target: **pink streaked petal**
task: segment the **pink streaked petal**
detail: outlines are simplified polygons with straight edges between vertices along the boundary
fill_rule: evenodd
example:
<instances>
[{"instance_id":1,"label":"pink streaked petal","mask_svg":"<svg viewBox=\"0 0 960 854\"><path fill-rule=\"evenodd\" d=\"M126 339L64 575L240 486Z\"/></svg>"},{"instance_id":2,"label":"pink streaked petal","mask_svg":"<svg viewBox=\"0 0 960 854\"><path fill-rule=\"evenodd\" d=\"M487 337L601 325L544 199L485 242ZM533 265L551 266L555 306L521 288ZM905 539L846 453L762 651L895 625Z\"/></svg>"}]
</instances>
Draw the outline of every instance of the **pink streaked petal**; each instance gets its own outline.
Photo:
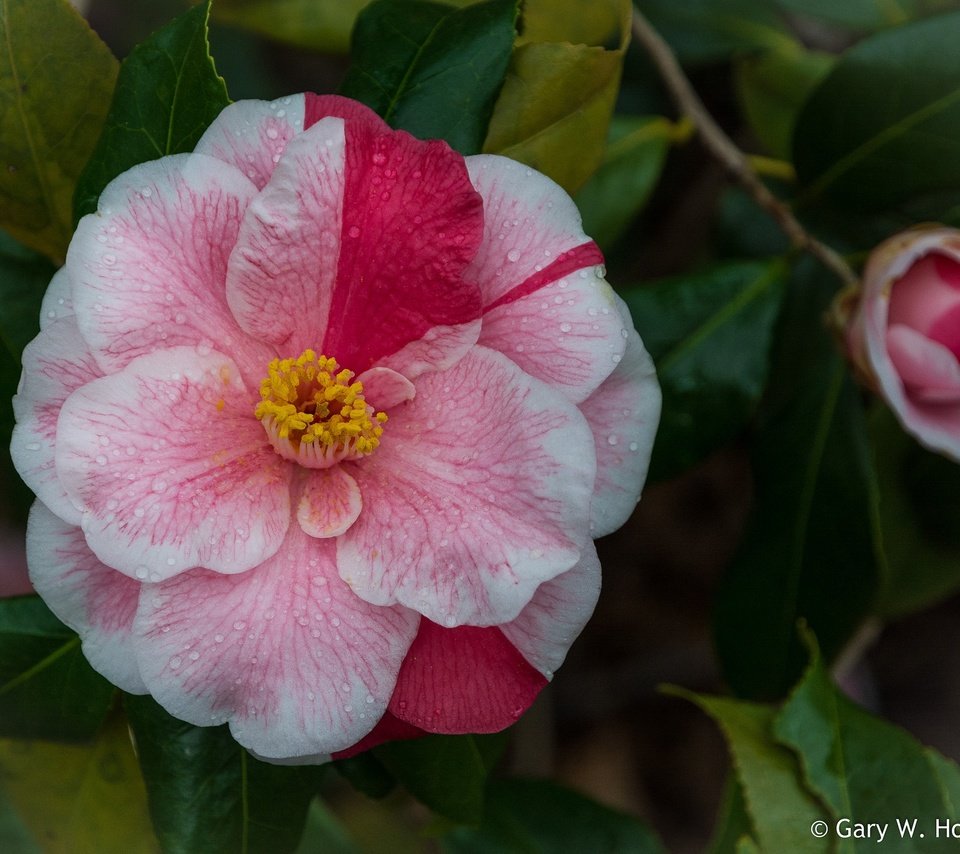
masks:
<instances>
[{"instance_id":1,"label":"pink streaked petal","mask_svg":"<svg viewBox=\"0 0 960 854\"><path fill-rule=\"evenodd\" d=\"M548 679L552 679L554 673L563 662L569 649L591 616L598 600L601 587L601 567L593 542L588 540L582 547L581 559L575 567L540 586L529 603L515 620L500 627L505 637L514 645L527 661Z\"/></svg>"},{"instance_id":2,"label":"pink streaked petal","mask_svg":"<svg viewBox=\"0 0 960 854\"><path fill-rule=\"evenodd\" d=\"M290 140L304 130L305 95L299 94L272 101L254 100L242 100L227 106L207 129L193 151L214 157L239 169L260 189L266 185Z\"/></svg>"},{"instance_id":3,"label":"pink streaked petal","mask_svg":"<svg viewBox=\"0 0 960 854\"><path fill-rule=\"evenodd\" d=\"M890 358L910 397L917 402L932 403L960 403L960 366L955 355L942 344L929 338L912 328L899 324L892 324L887 330L887 347Z\"/></svg>"},{"instance_id":4,"label":"pink streaked petal","mask_svg":"<svg viewBox=\"0 0 960 854\"><path fill-rule=\"evenodd\" d=\"M389 132L389 127L383 119L372 110L356 100L337 95L319 95L307 92L304 96L305 102L305 128L311 127L323 118L336 117L352 122L364 123L370 126L372 130L380 132Z\"/></svg>"},{"instance_id":5,"label":"pink streaked petal","mask_svg":"<svg viewBox=\"0 0 960 854\"><path fill-rule=\"evenodd\" d=\"M425 731L396 717L388 710L384 714L372 731L362 738L358 743L343 751L339 751L333 755L333 759L342 759L349 758L384 743L401 740L408 740L426 735Z\"/></svg>"},{"instance_id":6,"label":"pink streaked petal","mask_svg":"<svg viewBox=\"0 0 960 854\"><path fill-rule=\"evenodd\" d=\"M471 185L462 157L441 141L423 142L403 132L381 132L370 122L348 122L345 131L345 178L340 256L322 350L359 373L379 363L400 371L411 380L427 368L444 368L456 362L476 340L481 297L476 286L465 281L462 274L478 249L483 229L483 203ZM404 354L403 363L391 358L425 338L428 345Z\"/></svg>"},{"instance_id":7,"label":"pink streaked petal","mask_svg":"<svg viewBox=\"0 0 960 854\"><path fill-rule=\"evenodd\" d=\"M134 652L131 635L142 584L102 564L90 550L80 529L65 522L38 500L31 509L27 531L27 556L32 584L59 619L78 632L85 656L95 669L123 690L135 694L146 693Z\"/></svg>"},{"instance_id":8,"label":"pink streaked petal","mask_svg":"<svg viewBox=\"0 0 960 854\"><path fill-rule=\"evenodd\" d=\"M311 470L301 493L297 508L297 519L304 532L313 537L320 538L336 537L346 532L360 514L362 505L361 493L355 480L339 465L324 469Z\"/></svg>"},{"instance_id":9,"label":"pink streaked petal","mask_svg":"<svg viewBox=\"0 0 960 854\"><path fill-rule=\"evenodd\" d=\"M67 265L79 327L105 372L117 371L135 357L166 347L192 344L208 350L215 346L232 354L251 382L258 381L274 352L243 333L227 307L225 290L227 259L236 240L242 217L257 188L236 169L214 158L194 154L170 156L134 167L110 183L100 198L98 212L82 219L68 251Z\"/></svg>"},{"instance_id":10,"label":"pink streaked petal","mask_svg":"<svg viewBox=\"0 0 960 854\"><path fill-rule=\"evenodd\" d=\"M65 267L61 267L53 276L46 290L41 304L40 323L41 331L58 320L70 317L74 315L71 284Z\"/></svg>"},{"instance_id":11,"label":"pink streaked petal","mask_svg":"<svg viewBox=\"0 0 960 854\"><path fill-rule=\"evenodd\" d=\"M555 388L575 403L580 403L599 387L623 357L628 332L616 307L614 293L595 268L590 267L571 274L513 301L503 303L484 314L479 343L505 354L525 371Z\"/></svg>"},{"instance_id":12,"label":"pink streaked petal","mask_svg":"<svg viewBox=\"0 0 960 854\"><path fill-rule=\"evenodd\" d=\"M582 415L558 393L523 372L502 355L477 346L451 370L423 375L417 382L417 397L392 415L376 453L351 468L363 494L364 512L338 543L339 572L361 597L375 604L401 603L446 626L499 624L516 617L541 583L572 567L579 558L579 544L587 532L587 515L595 473L593 439Z\"/></svg>"},{"instance_id":13,"label":"pink streaked petal","mask_svg":"<svg viewBox=\"0 0 960 854\"><path fill-rule=\"evenodd\" d=\"M593 431L597 456L597 475L591 507L591 536L595 538L611 533L626 522L640 498L659 421L662 397L654 365L639 336L630 323L628 310L620 298L616 297L621 314L628 328L628 336L626 352L611 375L580 407Z\"/></svg>"},{"instance_id":14,"label":"pink streaked petal","mask_svg":"<svg viewBox=\"0 0 960 854\"><path fill-rule=\"evenodd\" d=\"M82 526L90 546L102 561L133 577L158 581L197 565L225 573L243 572L259 564L279 548L290 520L289 465L273 451L252 412L258 397L246 389L232 360L215 352L201 357L193 348L174 348L138 358L119 373L93 381L73 393L64 404L57 427L56 469L71 499L83 509Z\"/></svg>"},{"instance_id":15,"label":"pink streaked petal","mask_svg":"<svg viewBox=\"0 0 960 854\"><path fill-rule=\"evenodd\" d=\"M67 495L56 472L55 455L57 440L57 422L63 403L74 391L102 375L73 318L69 317L49 324L24 350L22 356L24 370L21 387L12 402L17 422L11 441L11 457L18 472L24 481L51 510L70 524L80 525L81 511Z\"/></svg>"},{"instance_id":16,"label":"pink streaked petal","mask_svg":"<svg viewBox=\"0 0 960 854\"><path fill-rule=\"evenodd\" d=\"M396 717L428 732L450 734L498 732L515 723L547 683L547 679L531 666L496 626L443 628L428 620L422 620L418 633L401 668L389 709Z\"/></svg>"},{"instance_id":17,"label":"pink streaked petal","mask_svg":"<svg viewBox=\"0 0 960 854\"><path fill-rule=\"evenodd\" d=\"M151 694L172 714L199 726L229 722L234 738L262 757L290 757L332 753L353 746L372 729L385 710L403 658L416 633L418 616L403 608L374 608L356 597L338 577L334 561L334 542L310 538L296 525L291 525L281 550L256 569L240 575L227 576L196 570L145 589L136 623L139 662Z\"/></svg>"},{"instance_id":18,"label":"pink streaked petal","mask_svg":"<svg viewBox=\"0 0 960 854\"><path fill-rule=\"evenodd\" d=\"M248 208L229 262L227 285L228 302L241 327L252 335L284 349L287 354L295 356L307 348L319 349L328 316L340 249L341 213L344 178L344 132L342 119L332 118L323 120L292 140L267 185Z\"/></svg>"},{"instance_id":19,"label":"pink streaked petal","mask_svg":"<svg viewBox=\"0 0 960 854\"><path fill-rule=\"evenodd\" d=\"M404 376L396 371L382 367L376 367L366 371L355 379L363 384L365 400L376 410L384 410L401 404L414 398L416 392L414 384Z\"/></svg>"}]
</instances>

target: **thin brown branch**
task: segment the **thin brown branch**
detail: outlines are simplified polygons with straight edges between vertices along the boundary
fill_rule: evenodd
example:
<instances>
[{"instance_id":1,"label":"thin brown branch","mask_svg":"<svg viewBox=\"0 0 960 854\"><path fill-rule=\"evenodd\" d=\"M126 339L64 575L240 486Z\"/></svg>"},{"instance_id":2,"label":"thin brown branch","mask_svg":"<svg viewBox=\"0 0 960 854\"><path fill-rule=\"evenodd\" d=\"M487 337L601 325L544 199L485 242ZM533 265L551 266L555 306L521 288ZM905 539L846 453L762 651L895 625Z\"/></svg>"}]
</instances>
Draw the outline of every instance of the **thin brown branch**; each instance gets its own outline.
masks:
<instances>
[{"instance_id":1,"label":"thin brown branch","mask_svg":"<svg viewBox=\"0 0 960 854\"><path fill-rule=\"evenodd\" d=\"M787 205L771 193L751 165L747 157L718 125L703 104L680 67L672 50L640 11L634 8L632 29L635 37L644 47L657 67L662 78L680 110L693 124L709 151L741 185L757 204L773 218L795 247L812 255L833 272L848 286L856 286L859 280L854 271L836 251L814 238L800 223Z\"/></svg>"}]
</instances>

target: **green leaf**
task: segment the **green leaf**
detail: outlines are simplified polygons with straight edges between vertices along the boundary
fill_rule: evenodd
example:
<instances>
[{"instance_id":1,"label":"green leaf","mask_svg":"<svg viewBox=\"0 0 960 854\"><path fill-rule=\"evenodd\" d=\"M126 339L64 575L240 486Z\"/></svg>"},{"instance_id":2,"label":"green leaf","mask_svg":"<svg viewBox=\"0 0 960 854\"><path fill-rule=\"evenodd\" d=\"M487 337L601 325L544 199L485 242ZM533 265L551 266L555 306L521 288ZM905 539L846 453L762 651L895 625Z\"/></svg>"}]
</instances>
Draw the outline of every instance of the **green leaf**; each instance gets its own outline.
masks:
<instances>
[{"instance_id":1,"label":"green leaf","mask_svg":"<svg viewBox=\"0 0 960 854\"><path fill-rule=\"evenodd\" d=\"M660 854L664 849L653 833L637 819L602 805L549 781L512 779L492 781L487 791L487 808L479 828L458 828L443 838L443 850L449 854L492 854L496 852L536 852L540 854L568 854L572 852L616 852L620 854Z\"/></svg>"},{"instance_id":2,"label":"green leaf","mask_svg":"<svg viewBox=\"0 0 960 854\"><path fill-rule=\"evenodd\" d=\"M73 229L71 203L75 184L94 147L101 130L117 72L117 63L109 50L66 0L0 0L0 226L25 244L62 264Z\"/></svg>"},{"instance_id":3,"label":"green leaf","mask_svg":"<svg viewBox=\"0 0 960 854\"><path fill-rule=\"evenodd\" d=\"M75 746L38 741L0 740L0 783L21 822L43 846L44 854L151 854L160 850L150 824L144 787L125 722L120 715L113 715L92 744ZM31 849L3 848L7 851L25 852Z\"/></svg>"},{"instance_id":4,"label":"green leaf","mask_svg":"<svg viewBox=\"0 0 960 854\"><path fill-rule=\"evenodd\" d=\"M804 189L798 200L805 204L823 196L862 211L904 205L924 193L950 194L941 200L941 212L960 201L960 160L955 156L960 140L960 67L952 59L960 33L960 13L951 13L885 31L863 41L845 53L808 100L797 121L793 144L796 168Z\"/></svg>"},{"instance_id":5,"label":"green leaf","mask_svg":"<svg viewBox=\"0 0 960 854\"><path fill-rule=\"evenodd\" d=\"M297 848L308 811L324 769L316 766L276 766L255 759L234 741L226 727L197 727L173 718L148 696L126 696L125 702L148 792L150 811L156 833L166 854L208 851L235 851L243 854L292 852Z\"/></svg>"},{"instance_id":6,"label":"green leaf","mask_svg":"<svg viewBox=\"0 0 960 854\"><path fill-rule=\"evenodd\" d=\"M921 447L903 431L890 411L881 405L872 415L869 422L879 494L879 525L883 548L885 575L875 608L880 615L890 617L903 616L933 604L960 588L960 466Z\"/></svg>"},{"instance_id":7,"label":"green leaf","mask_svg":"<svg viewBox=\"0 0 960 854\"><path fill-rule=\"evenodd\" d=\"M785 268L781 261L728 263L692 276L672 279L623 293L636 325L656 365L663 394L663 409L651 465L651 479L662 479L685 470L737 434L752 416L765 385L772 332L782 296Z\"/></svg>"},{"instance_id":8,"label":"green leaf","mask_svg":"<svg viewBox=\"0 0 960 854\"><path fill-rule=\"evenodd\" d=\"M192 151L203 132L229 101L224 82L217 73L209 53L206 27L210 4L207 0L177 18L134 49L121 65L114 96L102 135L92 156L78 183L74 199L75 218L94 212L101 192L112 179L135 165L170 154Z\"/></svg>"},{"instance_id":9,"label":"green leaf","mask_svg":"<svg viewBox=\"0 0 960 854\"><path fill-rule=\"evenodd\" d=\"M835 818L864 822L889 822L886 845L892 840L897 851L936 852L951 847L936 832L936 820L957 820L960 801L954 800L960 788L960 768L924 746L903 730L862 710L835 688L814 647L812 663L773 723L776 738L798 754L807 785L824 801ZM838 852L877 851L877 838L838 840ZM894 819L917 820L914 836L901 839ZM831 835L838 825L830 821Z\"/></svg>"},{"instance_id":10,"label":"green leaf","mask_svg":"<svg viewBox=\"0 0 960 854\"><path fill-rule=\"evenodd\" d=\"M876 496L872 478L860 395L821 319L836 290L829 274L810 263L791 282L775 337L776 347L752 457L756 485L754 510L746 538L718 593L715 614L715 637L724 672L735 693L750 698L781 696L797 678L805 659L796 636L797 619L806 618L832 656L857 627L872 601L879 581L872 530Z\"/></svg>"},{"instance_id":11,"label":"green leaf","mask_svg":"<svg viewBox=\"0 0 960 854\"><path fill-rule=\"evenodd\" d=\"M670 0L639 0L638 7L668 42L683 64L695 64L728 61L731 55L779 48L792 42L787 30L784 18L769 0Z\"/></svg>"},{"instance_id":12,"label":"green leaf","mask_svg":"<svg viewBox=\"0 0 960 854\"><path fill-rule=\"evenodd\" d=\"M113 696L114 688L88 665L81 651L79 638L53 615L38 596L25 596L0 600L0 735L22 738L41 738L63 740L77 740L92 737L104 720Z\"/></svg>"},{"instance_id":13,"label":"green leaf","mask_svg":"<svg viewBox=\"0 0 960 854\"><path fill-rule=\"evenodd\" d=\"M485 786L488 772L484 754L470 735L459 736L431 735L422 738L393 742L374 748L373 752L393 776L416 798L436 813L461 823L477 824L483 814Z\"/></svg>"},{"instance_id":14,"label":"green leaf","mask_svg":"<svg viewBox=\"0 0 960 854\"><path fill-rule=\"evenodd\" d=\"M645 205L658 180L671 143L678 134L678 126L663 117L645 117L617 116L611 122L604 159L600 167L574 197L583 219L583 230L593 238L604 251L608 251L624 233Z\"/></svg>"},{"instance_id":15,"label":"green leaf","mask_svg":"<svg viewBox=\"0 0 960 854\"><path fill-rule=\"evenodd\" d=\"M775 741L772 728L776 710L769 706L724 698L699 695L676 689L670 691L695 703L715 721L724 734L751 821L751 825L760 850L774 852L781 851L799 854L831 851L830 840L813 837L809 829L813 822L830 817L804 787L797 758L786 748Z\"/></svg>"},{"instance_id":16,"label":"green leaf","mask_svg":"<svg viewBox=\"0 0 960 854\"><path fill-rule=\"evenodd\" d=\"M442 138L464 155L480 152L497 95L502 85L513 46L518 9L518 0L490 0L460 9L419 0L377 0L361 12L352 36L352 66L339 92L366 103L394 127L408 131L419 138Z\"/></svg>"},{"instance_id":17,"label":"green leaf","mask_svg":"<svg viewBox=\"0 0 960 854\"><path fill-rule=\"evenodd\" d=\"M738 61L735 68L737 91L745 116L758 139L773 156L790 161L793 132L798 114L808 96L834 65L835 57L825 53L805 50L799 43L790 43L758 55L747 56Z\"/></svg>"},{"instance_id":18,"label":"green leaf","mask_svg":"<svg viewBox=\"0 0 960 854\"><path fill-rule=\"evenodd\" d=\"M508 156L543 172L571 193L576 191L601 164L608 127L619 86L625 49L630 37L630 0L576 0L567 4L572 11L565 16L554 16L554 28L542 27L542 35L558 36L556 28L562 21L565 37L562 41L531 40L541 35L536 27L514 51L504 85L493 113L483 151ZM589 43L600 32L591 9L599 3L610 11L611 18L619 23L611 47ZM549 0L527 0L524 19L546 20L552 7Z\"/></svg>"}]
</instances>

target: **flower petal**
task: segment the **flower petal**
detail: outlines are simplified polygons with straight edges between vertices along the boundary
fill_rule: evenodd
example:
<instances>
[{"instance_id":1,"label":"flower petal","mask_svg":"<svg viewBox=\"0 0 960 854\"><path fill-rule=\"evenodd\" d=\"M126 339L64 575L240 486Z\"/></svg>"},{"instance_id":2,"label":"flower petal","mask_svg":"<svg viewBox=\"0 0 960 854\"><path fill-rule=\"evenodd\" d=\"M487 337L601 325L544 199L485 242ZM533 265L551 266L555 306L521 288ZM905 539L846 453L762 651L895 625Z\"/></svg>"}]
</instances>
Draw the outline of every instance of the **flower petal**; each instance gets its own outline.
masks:
<instances>
[{"instance_id":1,"label":"flower petal","mask_svg":"<svg viewBox=\"0 0 960 854\"><path fill-rule=\"evenodd\" d=\"M462 280L462 272L475 252L482 226L482 203L470 185L461 159L442 142L422 142L401 132L379 132L372 123L326 118L290 142L268 185L249 210L231 261L228 287L230 303L242 327L252 334L297 353L312 346L359 373L378 363L396 369L412 380L422 370L455 362L477 338L480 294Z\"/></svg>"},{"instance_id":2,"label":"flower petal","mask_svg":"<svg viewBox=\"0 0 960 854\"><path fill-rule=\"evenodd\" d=\"M615 531L626 522L640 499L659 422L662 396L652 360L645 350L639 335L628 322L629 332L626 352L614 371L580 407L593 432L597 456L597 474L591 506L591 537L600 537ZM629 311L620 298L616 297L621 313L629 319Z\"/></svg>"},{"instance_id":3,"label":"flower petal","mask_svg":"<svg viewBox=\"0 0 960 854\"><path fill-rule=\"evenodd\" d=\"M901 324L890 324L887 333L887 347L889 356L896 370L907 389L908 396L917 402L930 403L960 403L960 365L952 352L944 345L931 339L912 328Z\"/></svg>"},{"instance_id":4,"label":"flower petal","mask_svg":"<svg viewBox=\"0 0 960 854\"><path fill-rule=\"evenodd\" d=\"M139 662L151 693L172 715L201 726L228 722L237 741L264 757L289 757L331 753L352 746L371 730L387 706L401 661L416 633L418 616L403 608L374 608L356 597L336 574L333 541L309 538L297 525L291 525L280 552L255 569L240 575L226 576L197 570L146 588L137 620Z\"/></svg>"},{"instance_id":5,"label":"flower petal","mask_svg":"<svg viewBox=\"0 0 960 854\"><path fill-rule=\"evenodd\" d=\"M137 579L156 581L197 565L232 574L255 567L279 548L290 520L289 467L272 449L253 413L256 397L246 389L232 360L215 353L200 355L192 348L175 348L140 357L121 372L92 382L73 393L63 405L57 429L56 469L71 499L83 509L82 525L91 548L103 562Z\"/></svg>"},{"instance_id":6,"label":"flower petal","mask_svg":"<svg viewBox=\"0 0 960 854\"><path fill-rule=\"evenodd\" d=\"M102 375L73 319L69 317L49 324L24 350L22 356L24 370L20 389L12 401L17 423L13 431L10 454L18 473L43 503L64 520L73 525L80 525L82 513L65 492L55 469L55 452L57 440L57 422L63 402L77 389Z\"/></svg>"},{"instance_id":7,"label":"flower petal","mask_svg":"<svg viewBox=\"0 0 960 854\"><path fill-rule=\"evenodd\" d=\"M595 453L591 434L581 414L559 394L522 371L501 355L477 346L451 370L423 375L417 382L417 397L392 414L378 451L351 469L363 495L364 512L339 542L338 559L341 575L361 597L377 605L400 602L442 625L492 625L514 619L542 582L572 567L579 557L579 543L587 532L587 514L595 472Z\"/></svg>"},{"instance_id":8,"label":"flower petal","mask_svg":"<svg viewBox=\"0 0 960 854\"><path fill-rule=\"evenodd\" d=\"M303 530L312 537L325 538L341 536L355 522L361 511L362 503L361 494L356 482L341 466L334 466L327 469L311 470L301 494L297 509L297 518Z\"/></svg>"},{"instance_id":9,"label":"flower petal","mask_svg":"<svg viewBox=\"0 0 960 854\"><path fill-rule=\"evenodd\" d=\"M601 567L594 545L589 539L582 548L581 559L575 567L540 586L529 603L515 620L500 627L504 635L533 667L550 680L563 662L569 649L591 616L598 600L601 587Z\"/></svg>"},{"instance_id":10,"label":"flower petal","mask_svg":"<svg viewBox=\"0 0 960 854\"><path fill-rule=\"evenodd\" d=\"M388 710L396 717L428 732L450 734L498 732L513 724L532 703L547 682L545 677L531 666L496 626L485 627L465 626L449 629L425 619L421 621L419 631L401 668Z\"/></svg>"},{"instance_id":11,"label":"flower petal","mask_svg":"<svg viewBox=\"0 0 960 854\"><path fill-rule=\"evenodd\" d=\"M41 330L58 320L73 316L74 314L71 283L65 267L61 267L53 276L46 290L41 304L40 323Z\"/></svg>"},{"instance_id":12,"label":"flower petal","mask_svg":"<svg viewBox=\"0 0 960 854\"><path fill-rule=\"evenodd\" d=\"M271 101L257 100L242 100L225 107L207 129L194 148L194 152L214 157L239 169L260 189L266 185L289 141L304 130L305 99L303 93Z\"/></svg>"},{"instance_id":13,"label":"flower petal","mask_svg":"<svg viewBox=\"0 0 960 854\"><path fill-rule=\"evenodd\" d=\"M170 156L132 168L110 183L100 198L98 212L82 219L68 251L67 262L78 325L105 372L117 371L137 356L178 345L198 345L209 350L215 345L234 356L242 370L250 370L249 382L258 382L273 352L241 332L226 304L225 284L227 257L234 244L244 210L256 192L255 186L233 167L200 154Z\"/></svg>"},{"instance_id":14,"label":"flower petal","mask_svg":"<svg viewBox=\"0 0 960 854\"><path fill-rule=\"evenodd\" d=\"M40 500L31 509L27 531L27 555L31 580L37 591L59 619L78 632L85 656L95 669L123 690L135 694L146 693L131 643L131 633L141 589L139 583L101 563L90 550L80 529L65 522L49 510Z\"/></svg>"},{"instance_id":15,"label":"flower petal","mask_svg":"<svg viewBox=\"0 0 960 854\"><path fill-rule=\"evenodd\" d=\"M480 343L504 353L528 373L554 386L576 404L586 398L612 370L625 350L623 322L615 307L613 292L604 280L603 255L582 231L580 215L570 197L549 178L507 158L490 155L479 155L466 158L472 181L484 200L484 239L466 275L482 289L484 307Z\"/></svg>"}]
</instances>

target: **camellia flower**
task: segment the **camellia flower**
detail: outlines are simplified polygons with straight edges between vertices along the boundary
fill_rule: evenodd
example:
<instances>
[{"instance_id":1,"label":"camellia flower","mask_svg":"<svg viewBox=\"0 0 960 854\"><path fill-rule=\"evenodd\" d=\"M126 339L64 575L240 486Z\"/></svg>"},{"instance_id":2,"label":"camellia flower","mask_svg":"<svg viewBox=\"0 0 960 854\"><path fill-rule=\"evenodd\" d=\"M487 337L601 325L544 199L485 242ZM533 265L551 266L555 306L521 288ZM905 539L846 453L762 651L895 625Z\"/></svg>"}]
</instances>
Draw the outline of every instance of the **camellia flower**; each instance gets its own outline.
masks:
<instances>
[{"instance_id":1,"label":"camellia flower","mask_svg":"<svg viewBox=\"0 0 960 854\"><path fill-rule=\"evenodd\" d=\"M601 254L583 232L573 202L546 177L500 156L458 156L447 144L393 131L368 109L344 98L301 95L273 102L241 101L224 110L191 153L139 165L114 180L79 227L44 301L41 333L26 349L12 452L19 471L38 496L27 530L31 581L53 610L79 633L92 665L127 692L149 693L176 717L201 725L228 722L237 741L266 758L319 757L421 732L490 732L512 723L548 681L593 609L601 583L593 538L621 526L639 499L661 401L652 366L621 302L604 281Z\"/></svg>"},{"instance_id":2,"label":"camellia flower","mask_svg":"<svg viewBox=\"0 0 960 854\"><path fill-rule=\"evenodd\" d=\"M863 291L849 327L848 340L852 357L896 414L905 429L930 448L960 461L960 278L960 230L927 225L891 237L873 251L865 269Z\"/></svg>"}]
</instances>

